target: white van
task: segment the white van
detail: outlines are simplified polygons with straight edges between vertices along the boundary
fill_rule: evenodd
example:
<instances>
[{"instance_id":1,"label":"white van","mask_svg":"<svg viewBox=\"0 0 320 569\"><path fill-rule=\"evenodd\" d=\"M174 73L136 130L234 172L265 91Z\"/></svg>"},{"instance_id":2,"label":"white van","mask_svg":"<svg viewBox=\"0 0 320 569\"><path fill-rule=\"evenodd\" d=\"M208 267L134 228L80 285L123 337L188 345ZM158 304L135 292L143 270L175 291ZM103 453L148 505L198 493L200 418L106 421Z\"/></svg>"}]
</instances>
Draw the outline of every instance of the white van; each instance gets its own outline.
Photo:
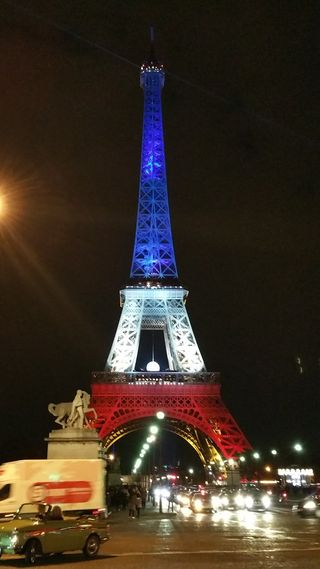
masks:
<instances>
[{"instance_id":1,"label":"white van","mask_svg":"<svg viewBox=\"0 0 320 569\"><path fill-rule=\"evenodd\" d=\"M13 513L25 502L42 502L59 505L64 512L71 512L88 513L105 509L106 496L105 481L106 477L105 462L101 459L42 459L37 460L21 460L0 464L0 516Z\"/></svg>"}]
</instances>

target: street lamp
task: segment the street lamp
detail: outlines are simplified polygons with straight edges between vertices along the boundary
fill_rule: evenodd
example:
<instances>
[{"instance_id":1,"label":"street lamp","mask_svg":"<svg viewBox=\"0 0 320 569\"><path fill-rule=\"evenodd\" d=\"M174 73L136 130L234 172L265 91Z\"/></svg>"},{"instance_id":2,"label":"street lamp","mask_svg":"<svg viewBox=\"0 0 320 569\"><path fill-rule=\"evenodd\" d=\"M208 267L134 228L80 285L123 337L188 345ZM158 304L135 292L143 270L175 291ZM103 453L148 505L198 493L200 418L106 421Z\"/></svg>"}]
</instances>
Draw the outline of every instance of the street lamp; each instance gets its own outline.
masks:
<instances>
[{"instance_id":1,"label":"street lamp","mask_svg":"<svg viewBox=\"0 0 320 569\"><path fill-rule=\"evenodd\" d=\"M156 435L157 434L159 430L158 426L154 425L151 425L149 429L149 432L154 435Z\"/></svg>"},{"instance_id":2,"label":"street lamp","mask_svg":"<svg viewBox=\"0 0 320 569\"><path fill-rule=\"evenodd\" d=\"M156 413L156 417L160 420L164 419L165 417L165 413L163 411L159 411Z\"/></svg>"},{"instance_id":3,"label":"street lamp","mask_svg":"<svg viewBox=\"0 0 320 569\"><path fill-rule=\"evenodd\" d=\"M135 463L134 466L135 469L138 469L141 465L142 461L141 458L138 458Z\"/></svg>"},{"instance_id":4,"label":"street lamp","mask_svg":"<svg viewBox=\"0 0 320 569\"><path fill-rule=\"evenodd\" d=\"M295 451L300 452L304 451L303 450L303 448L301 444L299 443L295 443L293 447Z\"/></svg>"},{"instance_id":5,"label":"street lamp","mask_svg":"<svg viewBox=\"0 0 320 569\"><path fill-rule=\"evenodd\" d=\"M190 479L191 483L193 482L193 478L194 470L193 468L189 468L188 471L188 472L190 475Z\"/></svg>"},{"instance_id":6,"label":"street lamp","mask_svg":"<svg viewBox=\"0 0 320 569\"><path fill-rule=\"evenodd\" d=\"M156 439L155 435L151 435L147 437L146 442L149 443L153 443Z\"/></svg>"}]
</instances>

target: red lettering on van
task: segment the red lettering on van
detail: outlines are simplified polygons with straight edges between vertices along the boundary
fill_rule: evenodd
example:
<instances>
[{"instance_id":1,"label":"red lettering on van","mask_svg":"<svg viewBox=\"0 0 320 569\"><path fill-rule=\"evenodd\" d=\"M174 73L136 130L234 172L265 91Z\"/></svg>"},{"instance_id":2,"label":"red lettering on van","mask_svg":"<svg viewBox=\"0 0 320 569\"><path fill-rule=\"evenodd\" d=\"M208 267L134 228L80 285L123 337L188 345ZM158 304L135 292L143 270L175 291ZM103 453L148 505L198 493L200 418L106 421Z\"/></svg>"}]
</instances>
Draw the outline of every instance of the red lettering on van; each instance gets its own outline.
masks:
<instances>
[{"instance_id":1,"label":"red lettering on van","mask_svg":"<svg viewBox=\"0 0 320 569\"><path fill-rule=\"evenodd\" d=\"M65 503L84 503L89 501L92 496L92 490L91 483L87 481L62 481L60 482L36 482L28 489L28 494L30 501L37 502L43 501L49 504L58 503L62 504Z\"/></svg>"}]
</instances>

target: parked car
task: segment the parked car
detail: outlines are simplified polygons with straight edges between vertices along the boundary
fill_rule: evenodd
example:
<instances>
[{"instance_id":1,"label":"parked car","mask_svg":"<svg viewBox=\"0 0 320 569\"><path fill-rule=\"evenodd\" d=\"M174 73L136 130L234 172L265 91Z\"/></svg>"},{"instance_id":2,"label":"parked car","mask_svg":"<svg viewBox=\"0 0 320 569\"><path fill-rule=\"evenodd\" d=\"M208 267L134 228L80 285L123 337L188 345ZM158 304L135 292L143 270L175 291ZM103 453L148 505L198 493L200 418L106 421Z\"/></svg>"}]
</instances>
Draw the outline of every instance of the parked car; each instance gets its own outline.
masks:
<instances>
[{"instance_id":1,"label":"parked car","mask_svg":"<svg viewBox=\"0 0 320 569\"><path fill-rule=\"evenodd\" d=\"M101 542L109 540L109 529L106 518L99 515L91 516L70 517L63 519L60 509L47 504L31 503L26 503L21 505L17 512L10 521L0 522L0 554L24 555L27 564L34 565L43 554L60 554L66 551L82 550L85 556L89 558L95 557L98 553Z\"/></svg>"}]
</instances>

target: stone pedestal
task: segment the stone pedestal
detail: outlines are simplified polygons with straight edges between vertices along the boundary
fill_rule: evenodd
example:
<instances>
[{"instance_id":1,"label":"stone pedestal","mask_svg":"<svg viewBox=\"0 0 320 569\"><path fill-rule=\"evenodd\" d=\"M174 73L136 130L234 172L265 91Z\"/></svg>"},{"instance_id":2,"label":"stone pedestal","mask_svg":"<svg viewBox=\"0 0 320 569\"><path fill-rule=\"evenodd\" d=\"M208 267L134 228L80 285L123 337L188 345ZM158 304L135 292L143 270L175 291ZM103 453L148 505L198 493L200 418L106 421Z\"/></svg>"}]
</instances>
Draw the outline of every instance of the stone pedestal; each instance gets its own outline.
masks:
<instances>
[{"instance_id":1,"label":"stone pedestal","mask_svg":"<svg viewBox=\"0 0 320 569\"><path fill-rule=\"evenodd\" d=\"M49 433L49 437L44 440L48 443L47 454L47 459L96 459L101 458L101 441L96 431L92 429L70 428L64 428L66 429L53 430Z\"/></svg>"}]
</instances>

